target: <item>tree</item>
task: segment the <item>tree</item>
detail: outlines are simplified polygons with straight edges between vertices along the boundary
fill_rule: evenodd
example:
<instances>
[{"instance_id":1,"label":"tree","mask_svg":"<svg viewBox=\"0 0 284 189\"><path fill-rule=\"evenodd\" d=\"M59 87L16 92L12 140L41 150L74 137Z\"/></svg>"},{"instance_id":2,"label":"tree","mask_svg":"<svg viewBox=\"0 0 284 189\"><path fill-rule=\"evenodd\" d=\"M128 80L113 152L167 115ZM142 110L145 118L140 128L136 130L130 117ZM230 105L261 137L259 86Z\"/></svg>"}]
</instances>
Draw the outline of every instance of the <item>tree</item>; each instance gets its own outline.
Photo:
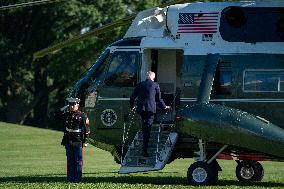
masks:
<instances>
[{"instance_id":1,"label":"tree","mask_svg":"<svg viewBox=\"0 0 284 189\"><path fill-rule=\"evenodd\" d=\"M38 124L36 125L46 127L48 118L49 109L56 101L55 97L63 95L85 69L90 66L98 53L93 52L95 46L96 52L99 52L105 45L105 43L115 39L119 34L119 29L110 34L105 34L104 40L99 37L95 37L84 43L81 43L64 50L56 56L46 57L33 62L32 59L32 54L36 51L65 39L71 38L84 30L90 29L124 16L126 8L121 1L117 0L106 1L102 0L84 0L80 1L70 0L70 1L57 4L51 4L43 6L27 7L21 9L6 11L0 14L0 21L1 25L0 34L0 46L1 50L0 59L1 63L0 65L1 113L1 119L8 122ZM21 1L14 1L16 3Z\"/></svg>"},{"instance_id":2,"label":"tree","mask_svg":"<svg viewBox=\"0 0 284 189\"><path fill-rule=\"evenodd\" d=\"M42 127L47 127L50 122L49 115L52 115L55 109L63 105L65 96L74 84L80 77L93 63L102 50L108 44L122 37L126 30L126 27L118 28L111 32L102 34L71 46L62 50L58 53L35 61L31 60L34 52L70 38L81 33L124 17L135 12L167 2L169 2L165 0L70 0L53 4L49 4L32 7L28 7L6 11L0 13L0 92L0 119L4 121L12 122L16 123L36 125ZM14 0L13 3L19 3L24 2L21 0Z\"/></svg>"}]
</instances>

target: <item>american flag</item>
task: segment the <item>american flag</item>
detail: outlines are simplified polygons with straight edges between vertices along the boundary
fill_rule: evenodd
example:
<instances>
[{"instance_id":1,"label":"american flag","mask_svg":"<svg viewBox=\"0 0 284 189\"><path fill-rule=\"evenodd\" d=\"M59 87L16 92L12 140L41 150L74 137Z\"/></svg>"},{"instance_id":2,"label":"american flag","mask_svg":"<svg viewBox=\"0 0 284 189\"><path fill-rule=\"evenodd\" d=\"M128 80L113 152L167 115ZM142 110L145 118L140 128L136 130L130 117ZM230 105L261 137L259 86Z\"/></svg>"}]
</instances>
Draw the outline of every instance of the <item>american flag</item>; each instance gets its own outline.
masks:
<instances>
[{"instance_id":1,"label":"american flag","mask_svg":"<svg viewBox=\"0 0 284 189\"><path fill-rule=\"evenodd\" d=\"M220 14L217 12L208 12L206 13L179 13L178 28L177 33L181 34L182 33L200 33L204 34L216 33L217 31L218 15Z\"/></svg>"}]
</instances>

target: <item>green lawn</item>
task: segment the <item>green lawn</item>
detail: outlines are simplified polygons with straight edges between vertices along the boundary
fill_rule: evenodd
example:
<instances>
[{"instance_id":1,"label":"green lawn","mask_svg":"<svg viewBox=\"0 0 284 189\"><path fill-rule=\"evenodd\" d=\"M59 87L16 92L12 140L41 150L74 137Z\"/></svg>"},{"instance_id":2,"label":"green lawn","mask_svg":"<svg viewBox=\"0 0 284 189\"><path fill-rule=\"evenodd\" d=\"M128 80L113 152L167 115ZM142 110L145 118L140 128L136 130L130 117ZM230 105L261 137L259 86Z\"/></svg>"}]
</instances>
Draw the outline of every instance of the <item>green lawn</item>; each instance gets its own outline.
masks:
<instances>
[{"instance_id":1,"label":"green lawn","mask_svg":"<svg viewBox=\"0 0 284 189\"><path fill-rule=\"evenodd\" d=\"M186 172L189 165L193 162L192 159L183 159L177 160L166 166L164 170L158 172L124 175L117 174L119 167L113 160L112 156L108 153L89 145L85 150L83 177L82 183L76 184L65 183L66 165L65 149L60 144L62 133L54 131L10 124L0 122L0 188L26 188L52 188L56 189L67 188L141 188L195 188L186 184ZM249 185L240 183L236 180L234 171L236 163L232 161L219 161L223 170L219 175L219 181L217 186L201 187L205 188L284 188L284 163L274 162L261 162L265 170L265 176L262 182Z\"/></svg>"}]
</instances>

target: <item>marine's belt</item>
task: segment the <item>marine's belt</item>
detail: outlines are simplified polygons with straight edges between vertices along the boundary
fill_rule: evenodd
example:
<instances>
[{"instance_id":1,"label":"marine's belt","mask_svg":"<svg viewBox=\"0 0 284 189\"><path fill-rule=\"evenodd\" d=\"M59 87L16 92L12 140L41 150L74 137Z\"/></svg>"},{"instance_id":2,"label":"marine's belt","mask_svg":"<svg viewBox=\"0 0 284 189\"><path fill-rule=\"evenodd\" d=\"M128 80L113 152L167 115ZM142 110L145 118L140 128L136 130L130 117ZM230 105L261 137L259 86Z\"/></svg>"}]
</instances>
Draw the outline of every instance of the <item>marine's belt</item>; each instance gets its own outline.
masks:
<instances>
[{"instance_id":1,"label":"marine's belt","mask_svg":"<svg viewBox=\"0 0 284 189\"><path fill-rule=\"evenodd\" d=\"M71 132L81 132L81 129L75 129L77 130L71 129L70 129L66 127L66 131Z\"/></svg>"}]
</instances>

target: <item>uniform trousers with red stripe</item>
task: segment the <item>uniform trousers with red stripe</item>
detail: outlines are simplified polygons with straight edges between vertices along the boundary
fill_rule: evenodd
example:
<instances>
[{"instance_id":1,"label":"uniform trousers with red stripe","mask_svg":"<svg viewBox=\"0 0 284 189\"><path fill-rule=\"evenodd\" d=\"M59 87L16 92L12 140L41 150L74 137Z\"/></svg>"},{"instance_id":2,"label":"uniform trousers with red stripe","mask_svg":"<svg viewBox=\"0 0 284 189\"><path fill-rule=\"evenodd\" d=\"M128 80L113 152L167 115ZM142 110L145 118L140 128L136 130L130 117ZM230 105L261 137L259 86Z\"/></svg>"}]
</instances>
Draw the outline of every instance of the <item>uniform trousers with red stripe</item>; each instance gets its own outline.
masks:
<instances>
[{"instance_id":1,"label":"uniform trousers with red stripe","mask_svg":"<svg viewBox=\"0 0 284 189\"><path fill-rule=\"evenodd\" d=\"M77 183L81 181L82 176L83 158L83 147L78 145L74 146L70 144L67 144L66 147L67 165L67 181L69 182L73 182Z\"/></svg>"}]
</instances>

